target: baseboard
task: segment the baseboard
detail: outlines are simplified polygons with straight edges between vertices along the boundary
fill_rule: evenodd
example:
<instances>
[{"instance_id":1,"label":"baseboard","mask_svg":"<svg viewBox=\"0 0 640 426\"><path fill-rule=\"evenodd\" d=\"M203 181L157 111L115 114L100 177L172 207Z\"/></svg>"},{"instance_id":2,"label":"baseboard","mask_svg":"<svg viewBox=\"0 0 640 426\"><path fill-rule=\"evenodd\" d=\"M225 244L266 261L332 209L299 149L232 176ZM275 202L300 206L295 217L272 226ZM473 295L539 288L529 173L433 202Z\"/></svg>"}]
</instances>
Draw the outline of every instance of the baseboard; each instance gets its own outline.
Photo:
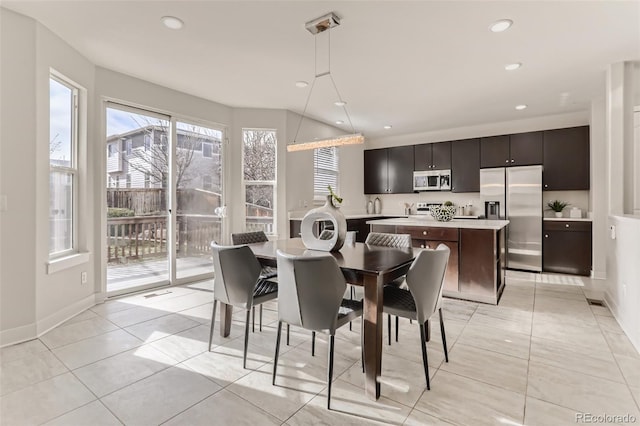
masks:
<instances>
[{"instance_id":1,"label":"baseboard","mask_svg":"<svg viewBox=\"0 0 640 426\"><path fill-rule=\"evenodd\" d=\"M18 343L24 342L36 338L36 323L30 324L14 328L0 331L0 348Z\"/></svg>"},{"instance_id":2,"label":"baseboard","mask_svg":"<svg viewBox=\"0 0 640 426\"><path fill-rule=\"evenodd\" d=\"M96 305L96 294L92 294L46 317L41 320L37 321L37 337L42 335L78 314Z\"/></svg>"},{"instance_id":3,"label":"baseboard","mask_svg":"<svg viewBox=\"0 0 640 426\"><path fill-rule=\"evenodd\" d=\"M593 279L602 280L606 280L607 278L607 276L606 271L598 271L592 270L591 278Z\"/></svg>"},{"instance_id":4,"label":"baseboard","mask_svg":"<svg viewBox=\"0 0 640 426\"><path fill-rule=\"evenodd\" d=\"M623 323L620 321L618 313L619 309L618 305L614 302L612 298L610 297L609 292L605 292L604 299L606 305L625 334L638 353L640 353L640 341L637 342L631 337L632 335L625 327Z\"/></svg>"}]
</instances>

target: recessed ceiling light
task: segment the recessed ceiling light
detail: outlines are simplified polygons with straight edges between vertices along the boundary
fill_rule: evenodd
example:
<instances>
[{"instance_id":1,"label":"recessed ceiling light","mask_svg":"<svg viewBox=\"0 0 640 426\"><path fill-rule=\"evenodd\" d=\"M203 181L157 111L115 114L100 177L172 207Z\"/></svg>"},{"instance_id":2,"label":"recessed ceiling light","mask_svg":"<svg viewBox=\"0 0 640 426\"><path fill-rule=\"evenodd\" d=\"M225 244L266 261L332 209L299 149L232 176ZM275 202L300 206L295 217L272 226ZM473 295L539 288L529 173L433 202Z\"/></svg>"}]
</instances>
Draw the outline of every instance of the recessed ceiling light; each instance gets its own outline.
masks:
<instances>
[{"instance_id":1,"label":"recessed ceiling light","mask_svg":"<svg viewBox=\"0 0 640 426\"><path fill-rule=\"evenodd\" d=\"M527 105L525 104L520 104L522 105L518 105L514 108L517 110L523 110L527 108Z\"/></svg>"},{"instance_id":2,"label":"recessed ceiling light","mask_svg":"<svg viewBox=\"0 0 640 426\"><path fill-rule=\"evenodd\" d=\"M166 27L170 29L177 30L182 29L184 26L184 22L180 19L176 17L172 16L162 16L161 21Z\"/></svg>"},{"instance_id":3,"label":"recessed ceiling light","mask_svg":"<svg viewBox=\"0 0 640 426\"><path fill-rule=\"evenodd\" d=\"M512 26L513 22L512 20L508 19L502 19L497 21L490 25L489 29L493 32L502 32L508 29Z\"/></svg>"},{"instance_id":4,"label":"recessed ceiling light","mask_svg":"<svg viewBox=\"0 0 640 426\"><path fill-rule=\"evenodd\" d=\"M505 65L505 70L510 71L516 70L520 68L522 65L522 63L513 63Z\"/></svg>"},{"instance_id":5,"label":"recessed ceiling light","mask_svg":"<svg viewBox=\"0 0 640 426\"><path fill-rule=\"evenodd\" d=\"M338 125L344 124L344 121L340 120L336 120L338 121L334 122Z\"/></svg>"},{"instance_id":6,"label":"recessed ceiling light","mask_svg":"<svg viewBox=\"0 0 640 426\"><path fill-rule=\"evenodd\" d=\"M333 103L337 106L345 106L347 103L344 101L340 100Z\"/></svg>"},{"instance_id":7,"label":"recessed ceiling light","mask_svg":"<svg viewBox=\"0 0 640 426\"><path fill-rule=\"evenodd\" d=\"M296 87L300 88L304 88L308 86L308 82L304 81L297 81L295 84Z\"/></svg>"},{"instance_id":8,"label":"recessed ceiling light","mask_svg":"<svg viewBox=\"0 0 640 426\"><path fill-rule=\"evenodd\" d=\"M386 125L382 127L387 130L392 128L392 126L390 125Z\"/></svg>"}]
</instances>

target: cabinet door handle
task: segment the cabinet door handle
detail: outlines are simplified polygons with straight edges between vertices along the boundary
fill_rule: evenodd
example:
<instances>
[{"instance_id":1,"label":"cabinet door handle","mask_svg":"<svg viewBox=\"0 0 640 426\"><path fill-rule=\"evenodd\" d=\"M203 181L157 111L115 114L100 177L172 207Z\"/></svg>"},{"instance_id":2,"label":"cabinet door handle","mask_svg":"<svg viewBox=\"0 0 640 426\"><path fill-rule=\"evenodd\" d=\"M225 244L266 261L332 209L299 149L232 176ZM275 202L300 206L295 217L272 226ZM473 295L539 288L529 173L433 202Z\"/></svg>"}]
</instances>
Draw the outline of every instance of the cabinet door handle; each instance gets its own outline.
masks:
<instances>
[{"instance_id":1,"label":"cabinet door handle","mask_svg":"<svg viewBox=\"0 0 640 426\"><path fill-rule=\"evenodd\" d=\"M545 184L544 187L547 188L548 188L548 184Z\"/></svg>"},{"instance_id":2,"label":"cabinet door handle","mask_svg":"<svg viewBox=\"0 0 640 426\"><path fill-rule=\"evenodd\" d=\"M571 226L569 224L565 224L565 227L568 228Z\"/></svg>"},{"instance_id":3,"label":"cabinet door handle","mask_svg":"<svg viewBox=\"0 0 640 426\"><path fill-rule=\"evenodd\" d=\"M513 159L511 159L511 163L514 163L516 161Z\"/></svg>"},{"instance_id":4,"label":"cabinet door handle","mask_svg":"<svg viewBox=\"0 0 640 426\"><path fill-rule=\"evenodd\" d=\"M545 234L545 238L548 238L550 236L547 234Z\"/></svg>"},{"instance_id":5,"label":"cabinet door handle","mask_svg":"<svg viewBox=\"0 0 640 426\"><path fill-rule=\"evenodd\" d=\"M505 159L505 163L509 163L509 162L508 158L506 161Z\"/></svg>"},{"instance_id":6,"label":"cabinet door handle","mask_svg":"<svg viewBox=\"0 0 640 426\"><path fill-rule=\"evenodd\" d=\"M421 244L420 248L425 248L425 245L423 244Z\"/></svg>"},{"instance_id":7,"label":"cabinet door handle","mask_svg":"<svg viewBox=\"0 0 640 426\"><path fill-rule=\"evenodd\" d=\"M427 235L427 231L423 231L423 235Z\"/></svg>"}]
</instances>

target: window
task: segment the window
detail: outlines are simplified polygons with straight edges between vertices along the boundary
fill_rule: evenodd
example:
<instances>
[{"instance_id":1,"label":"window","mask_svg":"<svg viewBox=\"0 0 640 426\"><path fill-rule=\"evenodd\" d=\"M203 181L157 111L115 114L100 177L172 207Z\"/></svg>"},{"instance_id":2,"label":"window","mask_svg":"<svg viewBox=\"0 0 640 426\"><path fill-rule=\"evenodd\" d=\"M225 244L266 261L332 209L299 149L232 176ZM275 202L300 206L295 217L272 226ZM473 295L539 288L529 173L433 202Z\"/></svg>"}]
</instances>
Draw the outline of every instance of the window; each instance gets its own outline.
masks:
<instances>
[{"instance_id":1,"label":"window","mask_svg":"<svg viewBox=\"0 0 640 426\"><path fill-rule=\"evenodd\" d=\"M50 234L49 253L50 257L58 257L76 251L77 185L78 174L77 165L77 150L78 128L77 122L78 94L78 89L61 78L50 75L50 131L49 136L50 144L49 149L50 187L49 220Z\"/></svg>"},{"instance_id":2,"label":"window","mask_svg":"<svg viewBox=\"0 0 640 426\"><path fill-rule=\"evenodd\" d=\"M129 157L132 153L133 146L133 142L131 139L127 139L125 143L126 143L126 152Z\"/></svg>"},{"instance_id":3,"label":"window","mask_svg":"<svg viewBox=\"0 0 640 426\"><path fill-rule=\"evenodd\" d=\"M126 175L126 186L127 188L131 188L131 174L129 173L127 174Z\"/></svg>"},{"instance_id":4,"label":"window","mask_svg":"<svg viewBox=\"0 0 640 426\"><path fill-rule=\"evenodd\" d=\"M111 157L117 153L116 144L112 144L114 143L108 145L108 157Z\"/></svg>"},{"instance_id":5,"label":"window","mask_svg":"<svg viewBox=\"0 0 640 426\"><path fill-rule=\"evenodd\" d=\"M145 151L149 151L151 147L151 135L149 134L145 134L144 137L144 145Z\"/></svg>"},{"instance_id":6,"label":"window","mask_svg":"<svg viewBox=\"0 0 640 426\"><path fill-rule=\"evenodd\" d=\"M151 177L149 172L145 172L144 177L144 186L145 188L149 188L150 187L150 183Z\"/></svg>"},{"instance_id":7,"label":"window","mask_svg":"<svg viewBox=\"0 0 640 426\"><path fill-rule=\"evenodd\" d=\"M335 147L329 147L325 148L319 148L314 150L314 200L323 200L329 193L328 186L330 185L335 192L338 192L339 173L338 164L338 149Z\"/></svg>"},{"instance_id":8,"label":"window","mask_svg":"<svg viewBox=\"0 0 640 426\"><path fill-rule=\"evenodd\" d=\"M245 211L246 223L246 230L250 232L255 231L263 231L268 234L272 234L276 232L274 219L276 215L275 209L276 203L276 155L277 139L275 130L255 129L243 129L243 173L246 207Z\"/></svg>"},{"instance_id":9,"label":"window","mask_svg":"<svg viewBox=\"0 0 640 426\"><path fill-rule=\"evenodd\" d=\"M202 149L203 157L208 158L212 158L213 154L213 145L210 143L202 143Z\"/></svg>"}]
</instances>

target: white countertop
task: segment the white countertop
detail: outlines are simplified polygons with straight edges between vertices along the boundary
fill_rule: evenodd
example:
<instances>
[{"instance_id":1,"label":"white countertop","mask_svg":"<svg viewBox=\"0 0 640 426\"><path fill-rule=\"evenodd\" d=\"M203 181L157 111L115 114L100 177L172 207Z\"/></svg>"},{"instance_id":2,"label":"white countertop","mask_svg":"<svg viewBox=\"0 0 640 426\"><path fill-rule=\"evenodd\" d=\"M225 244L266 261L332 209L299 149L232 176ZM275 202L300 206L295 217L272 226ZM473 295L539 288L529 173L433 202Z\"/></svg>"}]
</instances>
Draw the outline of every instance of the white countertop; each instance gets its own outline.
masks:
<instances>
[{"instance_id":1,"label":"white countertop","mask_svg":"<svg viewBox=\"0 0 640 426\"><path fill-rule=\"evenodd\" d=\"M367 221L367 224L372 225L389 225L412 226L437 227L475 229L486 229L499 230L507 226L509 222L508 220L494 220L472 219L454 219L448 222L442 222L434 220L410 218L396 218L394 219L384 219Z\"/></svg>"},{"instance_id":2,"label":"white countertop","mask_svg":"<svg viewBox=\"0 0 640 426\"><path fill-rule=\"evenodd\" d=\"M552 217L544 217L543 220L546 221L579 221L592 222L592 218L576 218L564 217L560 218Z\"/></svg>"},{"instance_id":3,"label":"white countertop","mask_svg":"<svg viewBox=\"0 0 640 426\"><path fill-rule=\"evenodd\" d=\"M355 219L374 218L394 216L397 216L395 215L371 214L362 213L361 214L353 213L355 214L344 214L345 219ZM306 213L291 213L289 216L289 220L302 220L305 214Z\"/></svg>"}]
</instances>

